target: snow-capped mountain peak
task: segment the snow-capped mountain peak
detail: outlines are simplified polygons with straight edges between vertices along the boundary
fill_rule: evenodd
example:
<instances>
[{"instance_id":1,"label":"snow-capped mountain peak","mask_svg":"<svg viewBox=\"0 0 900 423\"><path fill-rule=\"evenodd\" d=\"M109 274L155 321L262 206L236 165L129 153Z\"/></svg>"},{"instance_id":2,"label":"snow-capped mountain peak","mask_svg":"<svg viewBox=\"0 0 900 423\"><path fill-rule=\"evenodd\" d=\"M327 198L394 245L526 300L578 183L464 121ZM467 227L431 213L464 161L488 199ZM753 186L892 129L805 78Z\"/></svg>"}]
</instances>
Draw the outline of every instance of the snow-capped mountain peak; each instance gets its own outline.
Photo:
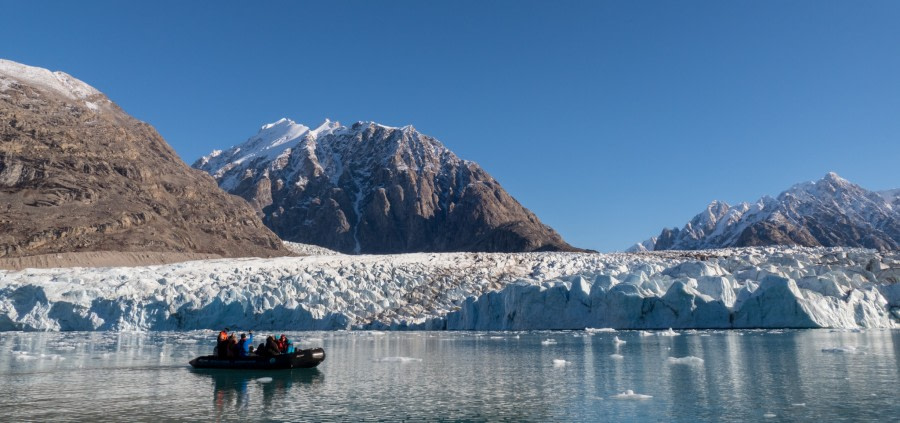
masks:
<instances>
[{"instance_id":1,"label":"snow-capped mountain peak","mask_svg":"<svg viewBox=\"0 0 900 423\"><path fill-rule=\"evenodd\" d=\"M891 203L896 201L895 196L868 191L830 171L821 180L796 184L775 198L765 196L752 205L745 203L732 207L714 200L704 212L699 214L681 229L665 229L655 242L645 241L631 250L697 249L782 244L812 246L845 246L884 249L897 249L900 242L900 210Z\"/></svg>"},{"instance_id":2,"label":"snow-capped mountain peak","mask_svg":"<svg viewBox=\"0 0 900 423\"><path fill-rule=\"evenodd\" d=\"M257 135L221 153L215 152L198 160L193 166L212 174L222 188L251 202L270 227L284 239L323 246L343 252L465 251L528 251L536 249L572 249L554 232L502 190L495 180L475 163L463 161L436 139L420 133L411 125L396 127L369 121L359 121L347 127L327 119L314 130L285 118L263 126Z\"/></svg>"}]
</instances>

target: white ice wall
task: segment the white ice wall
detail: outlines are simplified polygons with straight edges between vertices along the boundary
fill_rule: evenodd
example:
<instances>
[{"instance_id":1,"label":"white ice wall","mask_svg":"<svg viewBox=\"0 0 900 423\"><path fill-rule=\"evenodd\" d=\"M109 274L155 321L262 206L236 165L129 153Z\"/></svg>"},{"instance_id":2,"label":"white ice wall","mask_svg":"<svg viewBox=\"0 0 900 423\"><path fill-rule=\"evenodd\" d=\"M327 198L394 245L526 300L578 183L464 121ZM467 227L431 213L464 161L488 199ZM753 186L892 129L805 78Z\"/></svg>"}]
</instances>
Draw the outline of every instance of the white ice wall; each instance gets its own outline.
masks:
<instances>
[{"instance_id":1,"label":"white ice wall","mask_svg":"<svg viewBox=\"0 0 900 423\"><path fill-rule=\"evenodd\" d=\"M527 254L416 254L385 256L331 256L199 261L171 265L127 268L31 269L16 272L0 271L0 330L180 330L223 327L285 330L367 328L455 329L478 330L579 329L587 327L644 328L851 327L900 327L900 258L867 250L783 248L755 248L684 253L620 254L531 253Z\"/></svg>"}]
</instances>

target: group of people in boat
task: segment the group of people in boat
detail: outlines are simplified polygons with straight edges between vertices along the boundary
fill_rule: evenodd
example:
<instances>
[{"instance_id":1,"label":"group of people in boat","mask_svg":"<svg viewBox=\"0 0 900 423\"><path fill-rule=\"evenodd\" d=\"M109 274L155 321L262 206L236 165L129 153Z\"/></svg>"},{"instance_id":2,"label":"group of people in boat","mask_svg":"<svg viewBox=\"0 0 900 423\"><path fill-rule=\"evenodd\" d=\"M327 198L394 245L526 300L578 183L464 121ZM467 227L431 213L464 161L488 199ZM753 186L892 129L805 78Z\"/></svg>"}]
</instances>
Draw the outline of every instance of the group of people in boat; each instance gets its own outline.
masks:
<instances>
[{"instance_id":1,"label":"group of people in boat","mask_svg":"<svg viewBox=\"0 0 900 423\"><path fill-rule=\"evenodd\" d=\"M286 353L294 353L294 348L293 343L282 333L278 339L271 335L267 336L266 341L254 348L253 343L254 335L252 330L247 333L241 333L239 338L235 336L234 332L229 333L229 328L226 328L219 332L216 347L213 354L219 358L231 359L243 357L260 356L270 357Z\"/></svg>"}]
</instances>

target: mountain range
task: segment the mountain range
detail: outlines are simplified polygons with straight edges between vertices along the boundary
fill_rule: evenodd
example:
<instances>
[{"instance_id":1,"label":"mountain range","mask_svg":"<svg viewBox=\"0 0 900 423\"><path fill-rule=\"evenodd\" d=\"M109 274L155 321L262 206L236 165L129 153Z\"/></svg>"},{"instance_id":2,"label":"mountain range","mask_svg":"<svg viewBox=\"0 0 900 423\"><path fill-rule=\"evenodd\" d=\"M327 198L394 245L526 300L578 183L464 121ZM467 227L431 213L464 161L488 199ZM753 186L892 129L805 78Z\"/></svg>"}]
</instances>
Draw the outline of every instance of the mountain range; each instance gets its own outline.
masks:
<instances>
[{"instance_id":1,"label":"mountain range","mask_svg":"<svg viewBox=\"0 0 900 423\"><path fill-rule=\"evenodd\" d=\"M666 228L657 236L631 247L628 251L686 250L775 245L789 245L834 247L838 246L871 248L879 250L897 250L900 246L900 189L879 192L869 191L831 172L818 181L797 184L774 198L766 196L753 203L742 203L732 206L722 201L713 201L682 228Z\"/></svg>"},{"instance_id":2,"label":"mountain range","mask_svg":"<svg viewBox=\"0 0 900 423\"><path fill-rule=\"evenodd\" d=\"M224 151L215 151L192 164L213 176L221 188L246 199L257 211L267 226L285 240L317 245L347 253L380 253L470 251L499 252L547 251L572 251L576 250L505 191L500 184L475 162L461 159L436 139L421 133L412 126L392 127L372 122L358 122L348 127L328 120L313 129L285 118L261 127L258 133L243 143Z\"/></svg>"}]
</instances>

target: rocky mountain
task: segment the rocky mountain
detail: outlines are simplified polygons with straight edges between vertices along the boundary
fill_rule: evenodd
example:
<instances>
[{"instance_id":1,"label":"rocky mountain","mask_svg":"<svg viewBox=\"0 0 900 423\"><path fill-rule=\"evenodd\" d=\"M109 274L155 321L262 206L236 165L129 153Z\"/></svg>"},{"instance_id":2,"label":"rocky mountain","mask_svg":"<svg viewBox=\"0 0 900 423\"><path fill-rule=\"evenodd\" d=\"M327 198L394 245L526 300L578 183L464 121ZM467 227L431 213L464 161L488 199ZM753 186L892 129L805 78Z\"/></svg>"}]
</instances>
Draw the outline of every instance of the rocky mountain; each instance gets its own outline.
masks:
<instances>
[{"instance_id":1,"label":"rocky mountain","mask_svg":"<svg viewBox=\"0 0 900 423\"><path fill-rule=\"evenodd\" d=\"M318 245L346 253L382 253L462 251L506 252L575 250L554 231L507 193L498 182L474 162L462 160L435 139L420 133L411 126L396 128L369 122L359 122L347 127L327 120L315 129L285 119L261 127L257 135L226 151L214 151L192 165L211 174L223 189L246 199L256 208L266 225L285 240Z\"/></svg>"},{"instance_id":2,"label":"rocky mountain","mask_svg":"<svg viewBox=\"0 0 900 423\"><path fill-rule=\"evenodd\" d=\"M152 127L131 117L96 89L66 74L0 59L0 257L18 257L42 254L97 251L206 253L224 256L272 256L289 254L275 235L263 225L252 209L240 198L224 193L209 176L186 165Z\"/></svg>"},{"instance_id":3,"label":"rocky mountain","mask_svg":"<svg viewBox=\"0 0 900 423\"><path fill-rule=\"evenodd\" d=\"M881 250L897 250L900 246L900 190L872 192L850 182L833 173L829 173L819 181L798 184L780 194L777 198L765 197L754 203L742 203L732 206L716 200L708 205L705 211L697 215L681 229L676 228L664 229L658 236L631 247L628 251L667 250L690 250L716 248L777 245L866 247Z\"/></svg>"}]
</instances>

